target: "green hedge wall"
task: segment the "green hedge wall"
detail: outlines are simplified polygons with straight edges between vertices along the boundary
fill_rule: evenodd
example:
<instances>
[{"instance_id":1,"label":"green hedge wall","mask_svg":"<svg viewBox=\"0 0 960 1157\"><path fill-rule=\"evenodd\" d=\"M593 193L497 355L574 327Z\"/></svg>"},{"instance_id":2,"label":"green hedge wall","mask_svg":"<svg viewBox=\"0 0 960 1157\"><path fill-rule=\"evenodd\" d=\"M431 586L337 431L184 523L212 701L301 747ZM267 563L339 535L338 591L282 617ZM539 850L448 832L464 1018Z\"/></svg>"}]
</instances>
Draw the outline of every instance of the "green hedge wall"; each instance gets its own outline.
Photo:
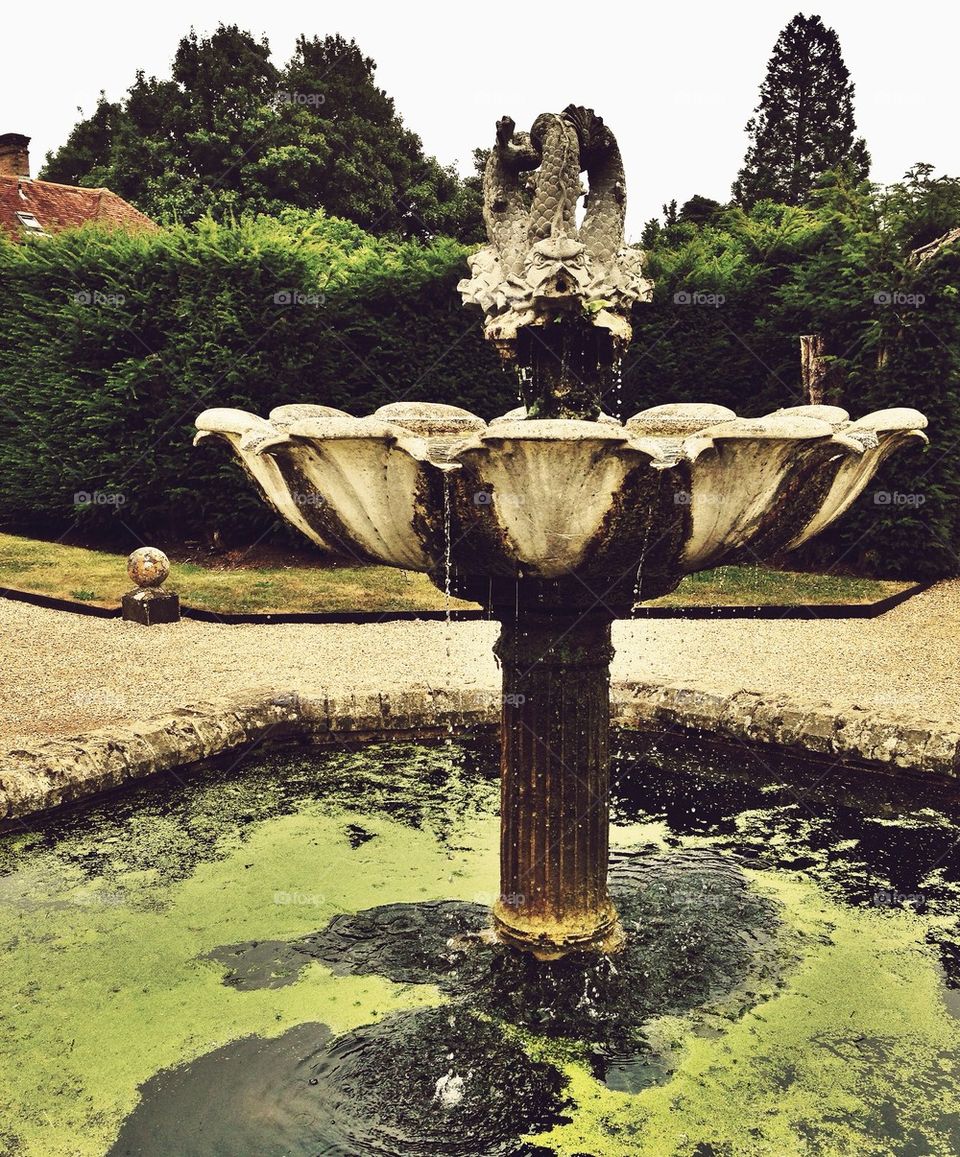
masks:
<instances>
[{"instance_id":1,"label":"green hedge wall","mask_svg":"<svg viewBox=\"0 0 960 1157\"><path fill-rule=\"evenodd\" d=\"M828 401L845 407L854 418L888 407L907 406L923 410L929 421L930 446L903 448L886 463L850 511L810 544L789 557L790 565L843 568L888 577L928 579L960 574L960 460L960 243L946 244L936 256L918 266L897 235L898 221L878 224L876 190L825 189L821 203L804 209L761 204L749 215L730 209L712 227L681 226L661 236L649 257L656 284L655 301L638 312L624 386L628 412L667 399L717 402L750 416L805 402L800 383L799 334L822 333L842 381ZM707 304L684 304L698 291Z\"/></svg>"},{"instance_id":2,"label":"green hedge wall","mask_svg":"<svg viewBox=\"0 0 960 1157\"><path fill-rule=\"evenodd\" d=\"M234 406L264 414L277 404L306 401L334 405L361 415L399 397L458 403L488 418L516 405L517 385L482 338L479 314L462 308L455 287L465 268L465 248L445 238L426 246L373 239L348 222L294 211L223 226L211 222L134 236L87 228L15 246L0 241L0 526L56 535L72 527L129 542L131 533L163 542L204 539L216 529L226 541L249 542L278 528L232 458L216 445L191 446L195 416L207 406ZM656 299L636 311L634 343L624 360L622 385L604 406L623 417L666 400L713 401L751 416L800 402L798 334L827 332L846 375L841 402L855 415L892 405L914 405L930 416L931 448L898 455L843 520L803 552L799 561L915 578L959 572L956 445L960 432L960 252L952 245L918 269L896 256L882 236L841 212L760 205L747 216L737 209L713 226L679 226L658 240L649 257ZM878 306L875 293L890 287L923 299L917 306ZM276 295L304 295L299 303L283 304ZM913 497L884 503L877 493Z\"/></svg>"},{"instance_id":3,"label":"green hedge wall","mask_svg":"<svg viewBox=\"0 0 960 1157\"><path fill-rule=\"evenodd\" d=\"M457 400L487 415L515 405L515 386L481 338L476 317L461 308L454 286L465 261L463 247L444 239L427 248L372 239L348 223L292 213L283 220L261 219L234 227L212 224L133 236L87 228L18 246L0 244L0 313L4 325L0 357L0 519L8 527L60 532L75 522L92 532L198 540L218 528L227 539L248 540L267 532L274 519L222 447L208 443L192 448L193 420L207 406L235 406L265 415L274 405L298 401L328 404L362 414L396 399ZM75 505L77 493L96 496L86 505ZM299 305L275 301L295 294L303 295Z\"/></svg>"}]
</instances>

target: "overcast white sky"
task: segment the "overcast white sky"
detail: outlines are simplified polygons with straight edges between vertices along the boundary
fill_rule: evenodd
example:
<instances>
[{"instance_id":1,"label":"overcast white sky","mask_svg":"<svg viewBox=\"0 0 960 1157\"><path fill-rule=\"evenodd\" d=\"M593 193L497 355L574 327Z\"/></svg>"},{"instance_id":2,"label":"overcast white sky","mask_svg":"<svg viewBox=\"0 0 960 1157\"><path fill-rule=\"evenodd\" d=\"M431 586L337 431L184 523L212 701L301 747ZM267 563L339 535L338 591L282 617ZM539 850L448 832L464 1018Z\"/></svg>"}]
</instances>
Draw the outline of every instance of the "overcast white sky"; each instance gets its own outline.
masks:
<instances>
[{"instance_id":1,"label":"overcast white sky","mask_svg":"<svg viewBox=\"0 0 960 1157\"><path fill-rule=\"evenodd\" d=\"M102 88L111 100L121 97L138 70L166 77L178 41L191 27L208 34L222 20L268 36L276 64L290 57L297 34L343 33L377 61L377 81L393 98L406 124L421 135L427 151L468 171L473 147L491 143L495 119L508 112L525 129L537 114L574 102L594 107L617 134L626 161L630 240L665 201L698 193L725 200L746 148L743 126L755 105L769 55L780 30L799 9L797 0L745 0L630 3L620 0L520 4L502 0L480 4L354 0L348 3L268 4L251 0L172 0L145 5L104 3L12 4L3 15L4 60L0 75L0 130L30 134L34 174L46 152L64 142L81 109L90 114ZM826 0L801 10L818 13L837 32L856 87L856 118L872 154L874 180L892 182L919 159L955 176L960 172L960 83L956 69L960 6L951 0Z\"/></svg>"}]
</instances>

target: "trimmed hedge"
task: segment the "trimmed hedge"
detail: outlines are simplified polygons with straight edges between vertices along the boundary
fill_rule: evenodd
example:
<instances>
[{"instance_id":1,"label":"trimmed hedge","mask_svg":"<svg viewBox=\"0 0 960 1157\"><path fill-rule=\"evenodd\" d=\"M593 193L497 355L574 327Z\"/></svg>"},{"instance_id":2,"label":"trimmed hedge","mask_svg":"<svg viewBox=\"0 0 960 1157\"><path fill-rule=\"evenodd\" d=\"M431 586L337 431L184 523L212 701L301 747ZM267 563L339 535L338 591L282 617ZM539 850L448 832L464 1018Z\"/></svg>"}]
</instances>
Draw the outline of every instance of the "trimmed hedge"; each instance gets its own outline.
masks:
<instances>
[{"instance_id":1,"label":"trimmed hedge","mask_svg":"<svg viewBox=\"0 0 960 1157\"><path fill-rule=\"evenodd\" d=\"M293 210L281 217L197 225L135 235L85 228L15 246L0 242L0 524L10 529L60 533L72 526L129 540L131 533L162 542L203 539L217 529L227 541L253 541L277 525L231 457L216 445L191 446L194 417L207 406L235 406L262 414L288 402L322 402L362 415L399 397L460 404L488 418L517 405L517 384L482 337L479 314L462 308L455 286L465 269L466 249L448 238L424 246L372 238L348 222ZM959 436L960 251L952 245L916 270L884 238L845 211L760 205L748 215L736 209L709 226L680 225L660 236L649 257L656 300L638 309L618 396L605 400L605 408L624 417L665 400L711 401L751 416L800 402L798 334L827 332L847 378L841 402L855 415L892 405L916 405L930 417L931 450L898 454L847 516L806 550L801 560L895 576L932 577L960 572L955 443ZM875 303L875 293L890 287L923 299L922 308L890 308ZM877 493L913 497L883 503ZM76 506L78 492L93 500Z\"/></svg>"},{"instance_id":2,"label":"trimmed hedge","mask_svg":"<svg viewBox=\"0 0 960 1157\"><path fill-rule=\"evenodd\" d=\"M896 232L903 220L878 225L877 192L868 186L855 191L827 186L814 207L793 208L762 203L749 213L730 209L709 226L682 225L662 234L650 255L651 272L656 281L655 301L639 313L624 388L628 412L665 400L716 401L750 417L805 402L800 381L799 334L822 333L843 382L827 402L845 407L854 418L888 407L908 406L923 410L929 421L930 447L903 448L885 463L851 511L789 559L790 565L842 568L894 578L930 579L960 574L960 463L956 453L960 430L960 244L954 242L917 268ZM684 304L698 292L704 305Z\"/></svg>"},{"instance_id":3,"label":"trimmed hedge","mask_svg":"<svg viewBox=\"0 0 960 1157\"><path fill-rule=\"evenodd\" d=\"M221 446L191 446L195 415L209 406L234 406L265 415L273 406L297 401L328 404L362 414L402 397L459 401L489 415L515 404L516 390L454 291L466 253L458 243L442 239L429 247L376 240L349 223L292 212L280 220L264 218L229 227L212 223L136 235L85 228L18 246L0 243L0 313L4 320L0 358L0 469L3 525L59 532L77 521L92 532L125 531L175 540L202 538L216 528L236 541L262 535L275 521ZM77 493L95 496L88 505L74 505Z\"/></svg>"}]
</instances>

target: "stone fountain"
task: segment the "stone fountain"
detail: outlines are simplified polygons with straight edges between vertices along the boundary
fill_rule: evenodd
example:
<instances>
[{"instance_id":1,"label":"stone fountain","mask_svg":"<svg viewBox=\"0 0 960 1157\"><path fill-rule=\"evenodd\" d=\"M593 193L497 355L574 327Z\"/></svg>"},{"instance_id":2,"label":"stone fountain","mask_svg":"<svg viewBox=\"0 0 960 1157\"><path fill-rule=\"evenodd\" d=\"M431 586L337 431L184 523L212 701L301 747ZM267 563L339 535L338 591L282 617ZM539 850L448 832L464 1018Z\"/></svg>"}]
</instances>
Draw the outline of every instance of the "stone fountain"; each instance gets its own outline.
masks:
<instances>
[{"instance_id":1,"label":"stone fountain","mask_svg":"<svg viewBox=\"0 0 960 1157\"><path fill-rule=\"evenodd\" d=\"M651 296L640 250L624 246L625 180L615 136L591 110L570 106L559 114L541 114L527 134L501 119L484 176L484 214L490 243L470 258L471 276L459 285L465 301L484 310L486 336L519 372L523 407L489 422L455 406L401 401L359 418L322 405L281 405L267 419L232 409L208 409L197 419L198 439L214 434L228 442L274 509L320 547L355 560L426 572L443 591L482 603L502 624L496 650L503 676L502 734L501 894L493 909L493 933L501 942L548 960L576 951L613 951L623 939L607 887L609 680L612 621L629 615L638 603L670 592L685 574L726 564L757 561L797 547L845 512L893 450L922 434L926 419L914 409L887 409L853 421L837 406L799 406L748 419L718 405L668 404L649 408L622 422L601 412L629 338L631 309ZM584 220L575 223L583 171L589 185Z\"/></svg>"}]
</instances>

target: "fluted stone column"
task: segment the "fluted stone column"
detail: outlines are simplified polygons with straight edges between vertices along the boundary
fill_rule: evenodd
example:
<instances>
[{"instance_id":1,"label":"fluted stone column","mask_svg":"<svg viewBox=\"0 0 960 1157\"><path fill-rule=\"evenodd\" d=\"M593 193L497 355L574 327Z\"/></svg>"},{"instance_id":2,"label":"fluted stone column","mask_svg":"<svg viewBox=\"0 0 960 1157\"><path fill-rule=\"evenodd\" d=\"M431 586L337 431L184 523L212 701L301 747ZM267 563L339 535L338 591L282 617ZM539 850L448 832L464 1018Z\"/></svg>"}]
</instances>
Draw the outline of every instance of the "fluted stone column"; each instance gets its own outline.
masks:
<instances>
[{"instance_id":1,"label":"fluted stone column","mask_svg":"<svg viewBox=\"0 0 960 1157\"><path fill-rule=\"evenodd\" d=\"M501 894L494 907L495 929L504 942L548 959L576 950L613 950L622 938L607 888L609 805L609 666L613 652L610 639L611 617L606 614L541 614L521 607L515 619L505 616L496 652L502 666L503 686L501 754L502 802L501 825Z\"/></svg>"}]
</instances>

